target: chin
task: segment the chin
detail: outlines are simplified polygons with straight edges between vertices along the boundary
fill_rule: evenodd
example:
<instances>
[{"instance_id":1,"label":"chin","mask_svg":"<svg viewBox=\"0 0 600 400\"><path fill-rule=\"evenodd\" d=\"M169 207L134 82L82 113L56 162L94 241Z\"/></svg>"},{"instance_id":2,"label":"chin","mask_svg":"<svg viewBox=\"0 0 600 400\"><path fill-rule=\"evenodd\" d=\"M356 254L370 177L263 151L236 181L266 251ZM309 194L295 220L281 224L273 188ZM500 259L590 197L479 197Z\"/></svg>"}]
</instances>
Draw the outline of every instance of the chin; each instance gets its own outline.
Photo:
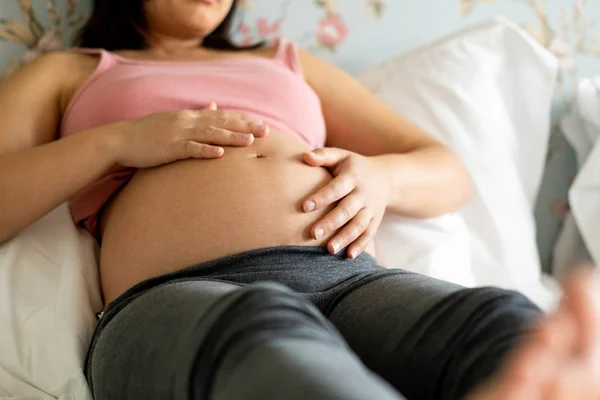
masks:
<instances>
[{"instance_id":1,"label":"chin","mask_svg":"<svg viewBox=\"0 0 600 400\"><path fill-rule=\"evenodd\" d=\"M216 23L217 18L214 18L206 13L198 12L193 19L187 19L187 21L182 21L179 25L181 29L195 37L202 37L206 36L212 32L220 25Z\"/></svg>"}]
</instances>

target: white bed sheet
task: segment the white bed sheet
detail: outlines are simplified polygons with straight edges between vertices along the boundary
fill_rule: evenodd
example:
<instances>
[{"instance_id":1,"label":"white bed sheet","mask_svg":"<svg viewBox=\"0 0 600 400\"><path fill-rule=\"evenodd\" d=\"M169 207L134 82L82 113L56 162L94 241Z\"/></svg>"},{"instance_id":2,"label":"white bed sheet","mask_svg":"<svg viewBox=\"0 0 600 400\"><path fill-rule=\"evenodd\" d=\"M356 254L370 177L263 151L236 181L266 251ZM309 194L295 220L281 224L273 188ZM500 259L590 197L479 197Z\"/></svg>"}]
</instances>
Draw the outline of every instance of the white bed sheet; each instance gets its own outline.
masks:
<instances>
[{"instance_id":1,"label":"white bed sheet","mask_svg":"<svg viewBox=\"0 0 600 400\"><path fill-rule=\"evenodd\" d=\"M88 233L78 230L72 221L66 204L58 208L30 227L14 239L0 246L0 399L37 400L59 399L64 400L87 400L91 398L82 370L82 364L95 322L95 311L100 310L101 304L95 256L97 245Z\"/></svg>"}]
</instances>

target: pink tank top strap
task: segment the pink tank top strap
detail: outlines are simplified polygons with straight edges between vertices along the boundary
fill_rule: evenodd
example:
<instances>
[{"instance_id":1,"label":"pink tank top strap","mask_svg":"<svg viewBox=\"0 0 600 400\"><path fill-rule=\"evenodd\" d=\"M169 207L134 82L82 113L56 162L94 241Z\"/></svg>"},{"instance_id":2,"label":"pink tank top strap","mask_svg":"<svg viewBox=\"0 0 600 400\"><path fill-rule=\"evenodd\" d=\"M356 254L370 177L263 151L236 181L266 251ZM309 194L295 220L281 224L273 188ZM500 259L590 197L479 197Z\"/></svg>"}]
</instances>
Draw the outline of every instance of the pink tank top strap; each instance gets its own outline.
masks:
<instances>
[{"instance_id":1,"label":"pink tank top strap","mask_svg":"<svg viewBox=\"0 0 600 400\"><path fill-rule=\"evenodd\" d=\"M278 38L276 44L277 42L278 49L276 54L275 59L279 60L290 69L290 70L299 75L303 75L303 72L298 49L296 42L287 40L283 38Z\"/></svg>"},{"instance_id":2,"label":"pink tank top strap","mask_svg":"<svg viewBox=\"0 0 600 400\"><path fill-rule=\"evenodd\" d=\"M113 66L117 62L117 58L114 54L107 51L103 49L91 48L72 48L68 51L79 53L94 55L99 55L100 59L99 63L95 71L94 75L100 74Z\"/></svg>"},{"instance_id":3,"label":"pink tank top strap","mask_svg":"<svg viewBox=\"0 0 600 400\"><path fill-rule=\"evenodd\" d=\"M72 52L95 55L100 55L100 60L94 71L82 85L75 94L68 105L63 117L63 121L67 120L70 115L72 109L78 101L80 97L91 84L101 75L112 67L117 63L117 58L114 54L102 49L80 48L71 48L67 50Z\"/></svg>"}]
</instances>

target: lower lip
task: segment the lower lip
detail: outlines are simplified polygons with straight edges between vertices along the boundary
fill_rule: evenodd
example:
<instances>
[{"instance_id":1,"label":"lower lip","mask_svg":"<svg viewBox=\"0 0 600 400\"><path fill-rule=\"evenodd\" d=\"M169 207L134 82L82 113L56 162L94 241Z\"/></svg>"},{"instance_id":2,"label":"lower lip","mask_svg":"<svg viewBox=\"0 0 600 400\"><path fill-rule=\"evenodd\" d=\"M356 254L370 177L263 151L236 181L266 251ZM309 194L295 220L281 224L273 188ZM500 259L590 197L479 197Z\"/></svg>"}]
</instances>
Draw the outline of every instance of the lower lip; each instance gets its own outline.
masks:
<instances>
[{"instance_id":1,"label":"lower lip","mask_svg":"<svg viewBox=\"0 0 600 400\"><path fill-rule=\"evenodd\" d=\"M217 2L219 0L200 0L200 2L207 4L213 4Z\"/></svg>"}]
</instances>

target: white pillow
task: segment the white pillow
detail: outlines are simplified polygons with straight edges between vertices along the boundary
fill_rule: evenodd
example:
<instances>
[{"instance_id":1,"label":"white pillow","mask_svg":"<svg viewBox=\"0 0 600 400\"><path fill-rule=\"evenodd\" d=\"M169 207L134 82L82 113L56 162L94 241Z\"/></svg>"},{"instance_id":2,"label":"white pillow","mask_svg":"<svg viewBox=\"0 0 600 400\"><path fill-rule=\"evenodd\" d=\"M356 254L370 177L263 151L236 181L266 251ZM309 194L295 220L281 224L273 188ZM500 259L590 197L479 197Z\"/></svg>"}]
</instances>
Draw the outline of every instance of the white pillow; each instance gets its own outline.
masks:
<instances>
[{"instance_id":1,"label":"white pillow","mask_svg":"<svg viewBox=\"0 0 600 400\"><path fill-rule=\"evenodd\" d=\"M449 214L435 219L423 220L411 219L387 212L378 231L375 241L378 262L387 268L394 268L407 270L468 287L477 286L471 267L471 250L469 234L462 216L458 214Z\"/></svg>"},{"instance_id":2,"label":"white pillow","mask_svg":"<svg viewBox=\"0 0 600 400\"><path fill-rule=\"evenodd\" d=\"M474 181L474 196L461 212L470 232L471 246L471 269L477 285L494 285L521 291L543 306L551 303L553 299L541 283L541 268L535 241L535 226L532 212L542 176L550 128L550 113L557 72L557 63L553 56L518 26L502 18L467 29L408 55L394 58L363 73L359 78L368 88L391 107L452 148L466 165ZM445 268L452 270L459 267L449 259Z\"/></svg>"},{"instance_id":3,"label":"white pillow","mask_svg":"<svg viewBox=\"0 0 600 400\"><path fill-rule=\"evenodd\" d=\"M92 399L82 370L83 362L95 324L95 313L102 308L95 255L96 244L89 234L76 228L71 219L67 204L64 204L28 228L15 238L0 246L0 399L12 399L45 400L57 398L63 400Z\"/></svg>"}]
</instances>

